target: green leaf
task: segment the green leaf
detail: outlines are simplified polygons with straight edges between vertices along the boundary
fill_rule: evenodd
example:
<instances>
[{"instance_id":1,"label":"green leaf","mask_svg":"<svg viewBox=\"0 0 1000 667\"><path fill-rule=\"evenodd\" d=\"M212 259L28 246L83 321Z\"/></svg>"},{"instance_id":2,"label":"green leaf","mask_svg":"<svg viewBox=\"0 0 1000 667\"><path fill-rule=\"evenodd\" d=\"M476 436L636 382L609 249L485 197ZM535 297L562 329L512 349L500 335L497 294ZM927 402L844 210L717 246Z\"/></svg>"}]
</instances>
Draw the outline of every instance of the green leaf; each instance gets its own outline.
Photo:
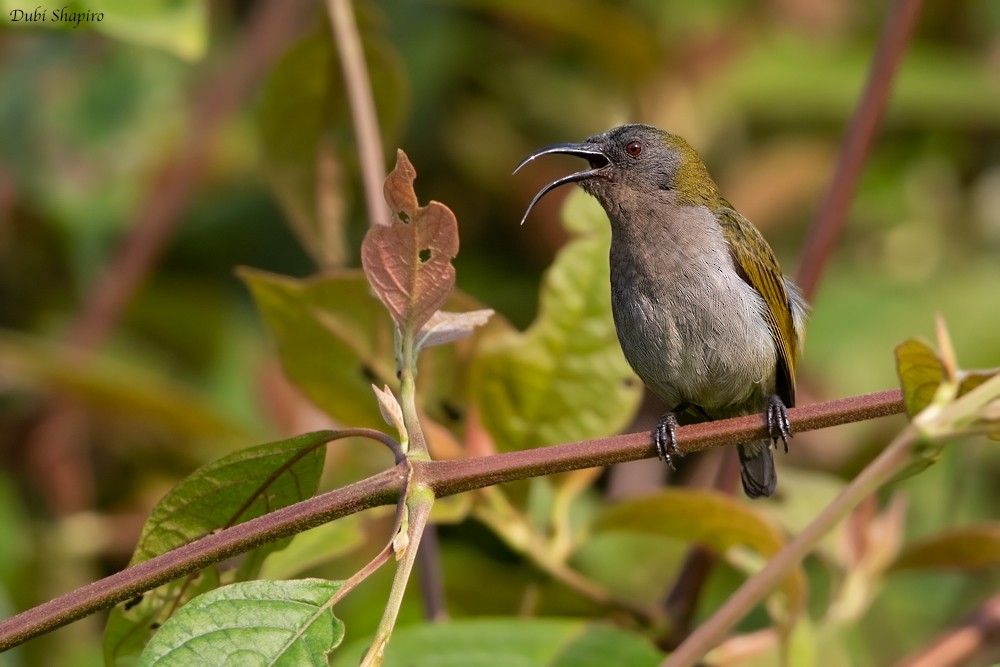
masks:
<instances>
[{"instance_id":1,"label":"green leaf","mask_svg":"<svg viewBox=\"0 0 1000 667\"><path fill-rule=\"evenodd\" d=\"M209 567L194 575L165 585L148 592L112 609L105 627L103 639L103 649L105 664L123 667L135 665L141 652L165 619L184 604L199 595L218 589L220 582L219 571L214 567Z\"/></svg>"},{"instance_id":2,"label":"green leaf","mask_svg":"<svg viewBox=\"0 0 1000 667\"><path fill-rule=\"evenodd\" d=\"M383 667L640 667L658 665L664 656L648 640L640 635L606 625L575 620L503 618L468 620L404 627L396 630L386 652ZM358 641L338 651L332 664L339 667L357 664L368 642Z\"/></svg>"},{"instance_id":3,"label":"green leaf","mask_svg":"<svg viewBox=\"0 0 1000 667\"><path fill-rule=\"evenodd\" d=\"M897 371L900 381L907 413L912 418L929 405L933 399L938 387L945 377L944 367L934 350L925 341L913 338L905 341L896 347L895 351Z\"/></svg>"},{"instance_id":4,"label":"green leaf","mask_svg":"<svg viewBox=\"0 0 1000 667\"><path fill-rule=\"evenodd\" d=\"M594 530L601 532L621 531L665 536L678 540L697 543L722 553L738 547L748 547L765 559L774 555L784 546L785 541L779 529L759 511L731 496L715 492L680 489L664 489L652 495L616 503L603 511L595 522ZM802 611L806 598L806 581L801 565L789 572L781 586L787 606L794 612Z\"/></svg>"},{"instance_id":5,"label":"green leaf","mask_svg":"<svg viewBox=\"0 0 1000 667\"><path fill-rule=\"evenodd\" d=\"M327 605L342 586L341 582L313 579L286 581L251 581L230 585L199 596L180 609L157 633L140 656L139 666L202 665L328 665L326 655L343 640L344 626Z\"/></svg>"},{"instance_id":6,"label":"green leaf","mask_svg":"<svg viewBox=\"0 0 1000 667\"><path fill-rule=\"evenodd\" d=\"M316 492L323 463L323 445L336 434L332 431L320 431L239 451L200 468L180 483L157 504L145 524L130 565L138 563L194 541L218 529L241 523L310 497ZM164 621L183 602L220 584L216 568L208 568L197 575L171 582L113 610L105 632L104 649L106 662L125 661L139 652L153 629ZM261 546L246 556L241 567L227 572L229 579L255 577L256 570L264 556L286 545L288 540Z\"/></svg>"},{"instance_id":7,"label":"green leaf","mask_svg":"<svg viewBox=\"0 0 1000 667\"><path fill-rule=\"evenodd\" d=\"M939 408L973 391L1000 373L1000 369L966 370L955 368L954 360L947 365L953 371L947 372L944 360L926 343L918 339L909 339L896 347L897 369L908 414L912 419L936 401ZM985 428L986 436L1000 441L1000 429L995 426L1000 420L1000 407L993 398L987 394L979 397L979 405L967 405L965 413L953 416L951 424L934 426L936 430L944 429L939 435L950 432L958 432L970 427ZM916 459L893 478L893 482L921 471L939 458L943 442L925 442L915 448ZM951 349L943 323L939 321L939 333L942 349L947 350ZM953 378L948 386L949 391L939 392L941 386L948 378Z\"/></svg>"},{"instance_id":8,"label":"green leaf","mask_svg":"<svg viewBox=\"0 0 1000 667\"><path fill-rule=\"evenodd\" d=\"M472 392L486 427L502 451L605 436L619 431L630 422L638 406L642 388L620 350L610 309L610 281L607 257L611 231L604 212L580 190L569 197L563 213L564 224L576 236L562 250L544 278L538 318L525 333L512 332L486 340L473 365Z\"/></svg>"},{"instance_id":9,"label":"green leaf","mask_svg":"<svg viewBox=\"0 0 1000 667\"><path fill-rule=\"evenodd\" d=\"M965 570L1000 566L1000 523L986 523L946 531L907 545L889 568L894 571L916 569L950 569Z\"/></svg>"},{"instance_id":10,"label":"green leaf","mask_svg":"<svg viewBox=\"0 0 1000 667\"><path fill-rule=\"evenodd\" d=\"M686 554L687 549L685 543L655 534L622 531L608 532L589 533L585 539L573 553L570 560L572 567L586 577L604 586L605 590L612 590L620 597L643 604L657 605L672 582Z\"/></svg>"}]
</instances>

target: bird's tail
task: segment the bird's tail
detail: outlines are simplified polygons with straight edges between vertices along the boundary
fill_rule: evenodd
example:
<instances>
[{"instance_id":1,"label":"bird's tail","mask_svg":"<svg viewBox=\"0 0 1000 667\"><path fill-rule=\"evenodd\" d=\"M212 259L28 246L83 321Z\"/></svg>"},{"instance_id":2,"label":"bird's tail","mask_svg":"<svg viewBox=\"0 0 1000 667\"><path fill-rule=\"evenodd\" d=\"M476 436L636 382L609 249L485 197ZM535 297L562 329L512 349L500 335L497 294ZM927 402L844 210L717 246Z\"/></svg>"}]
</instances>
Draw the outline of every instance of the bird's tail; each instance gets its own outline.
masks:
<instances>
[{"instance_id":1,"label":"bird's tail","mask_svg":"<svg viewBox=\"0 0 1000 667\"><path fill-rule=\"evenodd\" d=\"M767 497L774 494L776 487L776 475L773 456L770 444L766 439L756 442L738 445L738 450L741 467L741 477L744 490L749 498Z\"/></svg>"}]
</instances>

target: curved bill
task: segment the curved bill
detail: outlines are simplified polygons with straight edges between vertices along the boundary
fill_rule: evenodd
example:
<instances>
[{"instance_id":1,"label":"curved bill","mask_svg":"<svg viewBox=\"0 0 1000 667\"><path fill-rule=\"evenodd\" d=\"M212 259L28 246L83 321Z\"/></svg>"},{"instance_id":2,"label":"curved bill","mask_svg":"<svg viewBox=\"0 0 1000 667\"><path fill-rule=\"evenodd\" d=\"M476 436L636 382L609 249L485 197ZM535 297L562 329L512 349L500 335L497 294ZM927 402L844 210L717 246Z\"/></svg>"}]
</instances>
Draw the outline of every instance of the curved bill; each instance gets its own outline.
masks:
<instances>
[{"instance_id":1,"label":"curved bill","mask_svg":"<svg viewBox=\"0 0 1000 667\"><path fill-rule=\"evenodd\" d=\"M598 175L610 162L600 149L592 144L584 143L565 143L545 147L526 157L517 167L514 171L515 174L528 163L540 156L551 154L567 154L587 159L591 166L590 169L570 174L548 184L539 191L532 200L523 216L520 224L523 225L536 203L545 195L551 191L565 184L583 181Z\"/></svg>"}]
</instances>

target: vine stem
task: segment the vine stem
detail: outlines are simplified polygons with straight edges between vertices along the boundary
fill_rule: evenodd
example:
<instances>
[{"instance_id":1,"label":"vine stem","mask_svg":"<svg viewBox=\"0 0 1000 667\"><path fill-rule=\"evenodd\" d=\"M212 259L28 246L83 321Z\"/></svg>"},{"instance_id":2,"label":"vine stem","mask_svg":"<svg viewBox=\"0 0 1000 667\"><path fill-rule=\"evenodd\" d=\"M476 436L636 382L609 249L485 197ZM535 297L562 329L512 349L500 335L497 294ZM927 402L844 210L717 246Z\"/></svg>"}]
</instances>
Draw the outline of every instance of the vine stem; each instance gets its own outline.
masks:
<instances>
[{"instance_id":1,"label":"vine stem","mask_svg":"<svg viewBox=\"0 0 1000 667\"><path fill-rule=\"evenodd\" d=\"M846 223L848 209L853 197L869 149L890 96L895 75L900 66L911 34L919 16L923 0L895 0L889 9L861 100L846 132L834 176L810 231L802 257L796 281L808 301L812 299L827 262Z\"/></svg>"}]
</instances>

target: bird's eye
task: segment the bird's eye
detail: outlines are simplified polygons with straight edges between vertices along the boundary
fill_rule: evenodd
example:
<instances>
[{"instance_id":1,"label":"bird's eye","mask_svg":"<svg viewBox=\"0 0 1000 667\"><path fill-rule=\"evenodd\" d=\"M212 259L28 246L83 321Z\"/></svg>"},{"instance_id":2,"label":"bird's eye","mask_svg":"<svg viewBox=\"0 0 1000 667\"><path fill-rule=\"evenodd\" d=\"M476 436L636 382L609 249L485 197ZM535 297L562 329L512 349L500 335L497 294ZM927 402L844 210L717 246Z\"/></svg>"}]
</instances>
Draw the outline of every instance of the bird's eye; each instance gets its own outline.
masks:
<instances>
[{"instance_id":1,"label":"bird's eye","mask_svg":"<svg viewBox=\"0 0 1000 667\"><path fill-rule=\"evenodd\" d=\"M637 157L642 151L642 146L640 142L636 141L632 141L626 145L625 150L627 154L633 157Z\"/></svg>"}]
</instances>

